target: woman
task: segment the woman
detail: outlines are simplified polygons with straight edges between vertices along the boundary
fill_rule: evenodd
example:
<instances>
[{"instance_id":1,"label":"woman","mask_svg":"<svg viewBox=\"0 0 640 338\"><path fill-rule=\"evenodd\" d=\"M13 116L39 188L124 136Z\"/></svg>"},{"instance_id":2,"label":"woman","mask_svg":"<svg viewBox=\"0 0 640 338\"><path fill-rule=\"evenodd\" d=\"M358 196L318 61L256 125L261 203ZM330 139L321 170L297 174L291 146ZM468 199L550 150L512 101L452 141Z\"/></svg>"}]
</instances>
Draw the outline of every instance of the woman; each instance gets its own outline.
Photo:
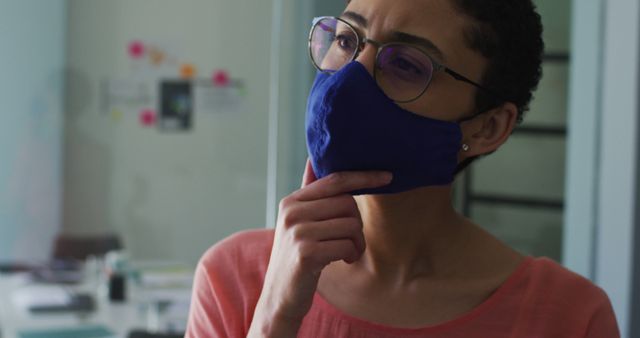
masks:
<instances>
[{"instance_id":1,"label":"woman","mask_svg":"<svg viewBox=\"0 0 640 338\"><path fill-rule=\"evenodd\" d=\"M619 337L610 301L601 289L548 259L523 256L457 213L452 206L451 197L453 176L476 158L498 150L521 120L539 80L542 48L540 19L529 0L351 0L341 18L317 18L310 35L310 55L315 66L320 70L311 92L307 112L307 137L309 157L301 189L282 199L276 229L239 233L217 244L204 255L198 267L187 337Z\"/></svg>"}]
</instances>

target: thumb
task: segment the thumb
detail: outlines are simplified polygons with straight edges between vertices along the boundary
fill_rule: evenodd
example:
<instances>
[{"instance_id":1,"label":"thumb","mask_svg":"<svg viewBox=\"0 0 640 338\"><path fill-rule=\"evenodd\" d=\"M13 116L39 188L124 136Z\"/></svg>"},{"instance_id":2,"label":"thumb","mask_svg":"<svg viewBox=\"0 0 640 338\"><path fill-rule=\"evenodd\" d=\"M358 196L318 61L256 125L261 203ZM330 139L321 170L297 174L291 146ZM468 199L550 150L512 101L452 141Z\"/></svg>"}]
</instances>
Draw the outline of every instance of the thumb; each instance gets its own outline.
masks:
<instances>
[{"instance_id":1,"label":"thumb","mask_svg":"<svg viewBox=\"0 0 640 338\"><path fill-rule=\"evenodd\" d=\"M309 159L307 159L305 170L303 176L302 185L301 187L303 188L317 180L317 178L314 173L313 168Z\"/></svg>"}]
</instances>

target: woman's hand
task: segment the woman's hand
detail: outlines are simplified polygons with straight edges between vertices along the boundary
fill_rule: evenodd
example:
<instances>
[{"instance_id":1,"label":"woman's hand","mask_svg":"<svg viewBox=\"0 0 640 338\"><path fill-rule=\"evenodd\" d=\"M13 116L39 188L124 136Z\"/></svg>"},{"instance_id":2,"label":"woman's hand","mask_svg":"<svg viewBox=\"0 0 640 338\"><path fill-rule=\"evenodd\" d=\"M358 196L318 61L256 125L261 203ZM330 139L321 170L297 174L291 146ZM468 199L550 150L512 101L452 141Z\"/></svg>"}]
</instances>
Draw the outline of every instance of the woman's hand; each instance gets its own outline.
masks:
<instances>
[{"instance_id":1,"label":"woman's hand","mask_svg":"<svg viewBox=\"0 0 640 338\"><path fill-rule=\"evenodd\" d=\"M348 193L355 190L380 187L389 184L392 178L390 173L380 172L348 172L336 173L317 180L308 160L301 189L284 198L280 204L274 242L261 296L258 302L249 334L250 337L295 337L303 318L310 309L321 272L331 262L342 260L349 264L358 260L365 250L365 245L361 217L354 198Z\"/></svg>"}]
</instances>

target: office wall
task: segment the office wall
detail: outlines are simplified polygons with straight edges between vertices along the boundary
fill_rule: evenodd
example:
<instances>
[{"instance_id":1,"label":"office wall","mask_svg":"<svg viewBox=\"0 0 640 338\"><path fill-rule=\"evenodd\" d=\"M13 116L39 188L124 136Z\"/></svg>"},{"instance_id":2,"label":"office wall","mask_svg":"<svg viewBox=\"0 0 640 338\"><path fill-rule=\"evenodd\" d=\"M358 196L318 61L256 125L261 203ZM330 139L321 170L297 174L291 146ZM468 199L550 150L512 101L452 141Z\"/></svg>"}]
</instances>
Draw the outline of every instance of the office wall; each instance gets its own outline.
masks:
<instances>
[{"instance_id":1,"label":"office wall","mask_svg":"<svg viewBox=\"0 0 640 338\"><path fill-rule=\"evenodd\" d=\"M71 72L68 84L65 172L64 231L75 234L121 233L131 256L142 259L175 259L195 262L204 250L225 236L240 230L265 226L265 210L269 91L269 53L271 34L271 1L235 0L198 0L180 1L158 0L71 0L69 6L69 35L68 62ZM178 77L177 68L172 66L148 67L132 61L127 54L127 44L136 39L160 45L180 60L189 60L196 68L199 77L209 78L214 69L227 69L232 78L242 79L245 85L244 107L234 112L195 112L193 128L189 131L163 132L154 127L144 127L139 122L138 110L116 112L103 111L101 85L106 80L118 78L153 83L159 72L164 77Z\"/></svg>"},{"instance_id":2,"label":"office wall","mask_svg":"<svg viewBox=\"0 0 640 338\"><path fill-rule=\"evenodd\" d=\"M62 0L41 1L35 0L0 0L0 63L2 70L0 81L0 116L3 120L0 124L0 261L15 260L41 261L49 257L53 237L60 228L62 144L63 116L62 111L62 100L63 92L66 1Z\"/></svg>"}]
</instances>

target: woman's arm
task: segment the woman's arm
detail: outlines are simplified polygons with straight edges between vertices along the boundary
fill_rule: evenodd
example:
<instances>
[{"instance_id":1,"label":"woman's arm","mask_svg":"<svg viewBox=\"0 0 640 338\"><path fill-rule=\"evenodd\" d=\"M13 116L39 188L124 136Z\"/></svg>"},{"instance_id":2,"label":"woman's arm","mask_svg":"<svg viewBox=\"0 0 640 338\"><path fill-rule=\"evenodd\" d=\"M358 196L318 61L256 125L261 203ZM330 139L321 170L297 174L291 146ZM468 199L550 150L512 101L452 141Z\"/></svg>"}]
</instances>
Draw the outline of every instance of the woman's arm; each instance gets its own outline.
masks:
<instances>
[{"instance_id":1,"label":"woman's arm","mask_svg":"<svg viewBox=\"0 0 640 338\"><path fill-rule=\"evenodd\" d=\"M362 231L362 220L355 201L349 192L356 190L379 187L390 183L392 178L390 173L374 172L346 172L330 175L317 181L309 162L307 162L302 188L281 201L273 246L262 292L254 313L254 317L249 332L249 337L276 337L280 338L295 337L304 317L311 307L313 298L322 269L334 261L343 260L348 263L356 262L365 250L364 235Z\"/></svg>"}]
</instances>

